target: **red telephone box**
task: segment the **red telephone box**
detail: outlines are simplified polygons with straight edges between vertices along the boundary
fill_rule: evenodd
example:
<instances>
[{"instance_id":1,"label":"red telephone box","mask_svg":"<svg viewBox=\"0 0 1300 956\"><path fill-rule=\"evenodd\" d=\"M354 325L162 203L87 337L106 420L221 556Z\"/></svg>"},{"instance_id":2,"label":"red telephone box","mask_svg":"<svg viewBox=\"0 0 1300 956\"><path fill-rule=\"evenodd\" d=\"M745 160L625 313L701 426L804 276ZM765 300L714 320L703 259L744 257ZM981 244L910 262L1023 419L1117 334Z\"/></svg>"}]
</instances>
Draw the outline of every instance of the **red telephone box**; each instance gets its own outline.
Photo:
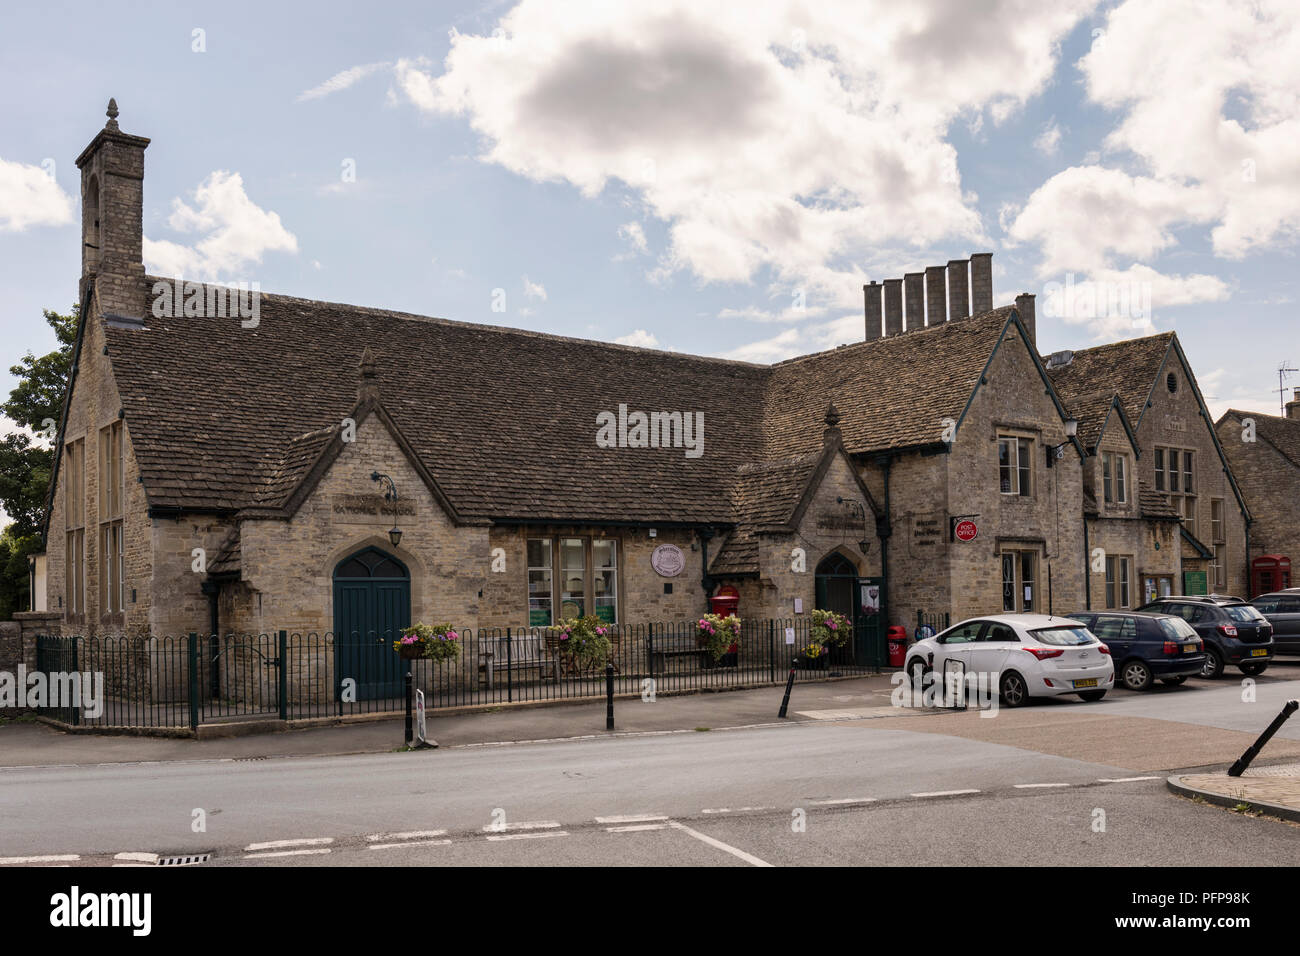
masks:
<instances>
[{"instance_id":1,"label":"red telephone box","mask_svg":"<svg viewBox=\"0 0 1300 956\"><path fill-rule=\"evenodd\" d=\"M1251 584L1250 597L1291 587L1291 563L1289 557L1281 555L1262 555L1251 562Z\"/></svg>"}]
</instances>

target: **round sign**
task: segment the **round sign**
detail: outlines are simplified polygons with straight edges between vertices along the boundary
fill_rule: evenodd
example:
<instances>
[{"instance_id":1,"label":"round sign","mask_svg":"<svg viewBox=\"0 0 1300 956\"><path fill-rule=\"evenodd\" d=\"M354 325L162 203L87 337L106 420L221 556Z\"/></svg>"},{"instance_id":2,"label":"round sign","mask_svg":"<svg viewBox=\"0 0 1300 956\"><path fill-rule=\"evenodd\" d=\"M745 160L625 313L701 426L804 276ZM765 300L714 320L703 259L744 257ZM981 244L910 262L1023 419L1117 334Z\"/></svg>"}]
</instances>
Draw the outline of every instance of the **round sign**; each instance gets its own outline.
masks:
<instances>
[{"instance_id":1,"label":"round sign","mask_svg":"<svg viewBox=\"0 0 1300 956\"><path fill-rule=\"evenodd\" d=\"M973 521L967 520L962 520L955 525L955 537L959 540L966 542L975 539L977 532L977 526Z\"/></svg>"},{"instance_id":2,"label":"round sign","mask_svg":"<svg viewBox=\"0 0 1300 956\"><path fill-rule=\"evenodd\" d=\"M661 577L676 577L685 567L685 558L681 549L675 545L665 544L658 547L652 552L651 563L653 568Z\"/></svg>"}]
</instances>

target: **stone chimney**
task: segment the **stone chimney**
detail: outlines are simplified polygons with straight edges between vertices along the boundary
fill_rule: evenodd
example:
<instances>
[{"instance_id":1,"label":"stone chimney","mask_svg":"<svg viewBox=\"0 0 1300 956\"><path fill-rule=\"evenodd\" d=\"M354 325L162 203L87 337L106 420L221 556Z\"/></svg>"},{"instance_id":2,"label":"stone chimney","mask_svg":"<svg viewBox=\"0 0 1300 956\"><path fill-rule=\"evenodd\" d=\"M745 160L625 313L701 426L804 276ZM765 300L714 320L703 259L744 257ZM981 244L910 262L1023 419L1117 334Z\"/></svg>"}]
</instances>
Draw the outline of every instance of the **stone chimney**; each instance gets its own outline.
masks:
<instances>
[{"instance_id":1,"label":"stone chimney","mask_svg":"<svg viewBox=\"0 0 1300 956\"><path fill-rule=\"evenodd\" d=\"M110 99L107 111L108 121L77 159L76 164L81 171L82 227L82 294L88 284L94 283L98 308L102 312L140 318L145 315L148 291L145 285L142 249L142 225L144 153L151 140L121 132L117 120L119 113L115 100Z\"/></svg>"},{"instance_id":2,"label":"stone chimney","mask_svg":"<svg viewBox=\"0 0 1300 956\"><path fill-rule=\"evenodd\" d=\"M903 323L902 279L886 279L884 286L885 335L890 336L895 335L901 332L903 328Z\"/></svg>"},{"instance_id":3,"label":"stone chimney","mask_svg":"<svg viewBox=\"0 0 1300 956\"><path fill-rule=\"evenodd\" d=\"M906 326L909 330L925 327L923 273L906 273L904 277L904 287Z\"/></svg>"},{"instance_id":4,"label":"stone chimney","mask_svg":"<svg viewBox=\"0 0 1300 956\"><path fill-rule=\"evenodd\" d=\"M1021 293L1016 297L1015 308L1035 350L1037 349L1036 336L1035 301L1035 294Z\"/></svg>"},{"instance_id":5,"label":"stone chimney","mask_svg":"<svg viewBox=\"0 0 1300 956\"><path fill-rule=\"evenodd\" d=\"M947 266L948 280L949 312L949 321L956 321L970 316L968 292L968 260L950 260Z\"/></svg>"},{"instance_id":6,"label":"stone chimney","mask_svg":"<svg viewBox=\"0 0 1300 956\"><path fill-rule=\"evenodd\" d=\"M992 286L992 253L973 254L970 258L971 292L971 308L972 314L979 314L992 310L993 293Z\"/></svg>"},{"instance_id":7,"label":"stone chimney","mask_svg":"<svg viewBox=\"0 0 1300 956\"><path fill-rule=\"evenodd\" d=\"M940 266L932 266L925 269L925 277L927 308L927 325L932 326L947 322L947 310L946 287L944 268Z\"/></svg>"},{"instance_id":8,"label":"stone chimney","mask_svg":"<svg viewBox=\"0 0 1300 956\"><path fill-rule=\"evenodd\" d=\"M869 341L880 338L882 334L882 297L883 287L874 281L867 285L863 285L865 312L866 340Z\"/></svg>"},{"instance_id":9,"label":"stone chimney","mask_svg":"<svg viewBox=\"0 0 1300 956\"><path fill-rule=\"evenodd\" d=\"M1300 388L1295 388L1292 401L1286 403L1285 408L1286 418L1293 420L1300 420Z\"/></svg>"}]
</instances>

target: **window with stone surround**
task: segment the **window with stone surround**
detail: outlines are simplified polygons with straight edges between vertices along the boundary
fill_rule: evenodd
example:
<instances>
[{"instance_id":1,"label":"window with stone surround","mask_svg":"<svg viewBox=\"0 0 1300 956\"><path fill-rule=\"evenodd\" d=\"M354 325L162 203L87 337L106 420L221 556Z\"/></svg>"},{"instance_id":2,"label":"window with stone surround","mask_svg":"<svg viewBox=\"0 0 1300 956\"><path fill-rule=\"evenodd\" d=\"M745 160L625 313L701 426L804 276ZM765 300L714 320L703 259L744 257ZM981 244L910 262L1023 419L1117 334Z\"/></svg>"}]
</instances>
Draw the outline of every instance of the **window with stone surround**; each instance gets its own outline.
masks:
<instances>
[{"instance_id":1,"label":"window with stone surround","mask_svg":"<svg viewBox=\"0 0 1300 956\"><path fill-rule=\"evenodd\" d=\"M1196 484L1194 474L1194 451L1186 449L1158 447L1154 448L1155 490L1163 494L1173 509L1183 516L1183 524L1189 534L1196 535Z\"/></svg>"},{"instance_id":2,"label":"window with stone surround","mask_svg":"<svg viewBox=\"0 0 1300 956\"><path fill-rule=\"evenodd\" d=\"M1004 435L998 437L999 490L1002 494L1028 497L1033 494L1032 462L1032 439L1018 436Z\"/></svg>"},{"instance_id":3,"label":"window with stone surround","mask_svg":"<svg viewBox=\"0 0 1300 956\"><path fill-rule=\"evenodd\" d=\"M123 437L121 421L116 421L99 431L98 501L99 505L99 607L101 617L106 620L115 619L123 613L125 593L124 580L123 504L124 492L123 469Z\"/></svg>"},{"instance_id":4,"label":"window with stone surround","mask_svg":"<svg viewBox=\"0 0 1300 956\"><path fill-rule=\"evenodd\" d=\"M1003 603L1003 611L1010 613L1020 612L1031 613L1037 609L1036 590L1038 552L1031 550L1005 550L1000 553Z\"/></svg>"},{"instance_id":5,"label":"window with stone surround","mask_svg":"<svg viewBox=\"0 0 1300 956\"><path fill-rule=\"evenodd\" d=\"M1107 452L1103 454L1103 478L1104 500L1107 504L1128 504L1127 456L1121 453Z\"/></svg>"},{"instance_id":6,"label":"window with stone surround","mask_svg":"<svg viewBox=\"0 0 1300 956\"><path fill-rule=\"evenodd\" d=\"M618 620L618 541L612 538L568 537L555 538L527 538L529 626L548 626L560 619L594 614L606 623L615 624Z\"/></svg>"},{"instance_id":7,"label":"window with stone surround","mask_svg":"<svg viewBox=\"0 0 1300 956\"><path fill-rule=\"evenodd\" d=\"M1210 534L1212 550L1214 554L1211 564L1211 576L1215 590L1227 589L1227 554L1224 517L1224 499L1210 499Z\"/></svg>"},{"instance_id":8,"label":"window with stone surround","mask_svg":"<svg viewBox=\"0 0 1300 956\"><path fill-rule=\"evenodd\" d=\"M80 621L85 612L85 480L84 475L85 439L65 443L64 482L64 504L66 537L64 607L66 620Z\"/></svg>"},{"instance_id":9,"label":"window with stone surround","mask_svg":"<svg viewBox=\"0 0 1300 956\"><path fill-rule=\"evenodd\" d=\"M1105 562L1105 600L1107 609L1126 609L1131 607L1133 562L1130 556L1107 555Z\"/></svg>"}]
</instances>

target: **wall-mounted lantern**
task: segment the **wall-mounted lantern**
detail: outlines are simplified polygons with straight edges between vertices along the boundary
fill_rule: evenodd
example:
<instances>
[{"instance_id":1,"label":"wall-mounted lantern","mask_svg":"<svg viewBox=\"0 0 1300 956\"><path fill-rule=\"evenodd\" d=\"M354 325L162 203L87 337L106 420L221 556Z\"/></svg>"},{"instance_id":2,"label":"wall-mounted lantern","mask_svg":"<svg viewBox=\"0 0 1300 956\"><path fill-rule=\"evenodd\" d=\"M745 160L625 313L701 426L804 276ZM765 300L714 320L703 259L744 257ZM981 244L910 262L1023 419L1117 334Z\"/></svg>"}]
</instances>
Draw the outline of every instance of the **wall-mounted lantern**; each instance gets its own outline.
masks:
<instances>
[{"instance_id":1,"label":"wall-mounted lantern","mask_svg":"<svg viewBox=\"0 0 1300 956\"><path fill-rule=\"evenodd\" d=\"M384 495L385 500L393 502L393 527L388 533L390 541L395 548L401 543L402 532L398 526L398 495L393 481L390 476L374 471L371 476L372 481L380 482L382 486L387 486Z\"/></svg>"}]
</instances>

